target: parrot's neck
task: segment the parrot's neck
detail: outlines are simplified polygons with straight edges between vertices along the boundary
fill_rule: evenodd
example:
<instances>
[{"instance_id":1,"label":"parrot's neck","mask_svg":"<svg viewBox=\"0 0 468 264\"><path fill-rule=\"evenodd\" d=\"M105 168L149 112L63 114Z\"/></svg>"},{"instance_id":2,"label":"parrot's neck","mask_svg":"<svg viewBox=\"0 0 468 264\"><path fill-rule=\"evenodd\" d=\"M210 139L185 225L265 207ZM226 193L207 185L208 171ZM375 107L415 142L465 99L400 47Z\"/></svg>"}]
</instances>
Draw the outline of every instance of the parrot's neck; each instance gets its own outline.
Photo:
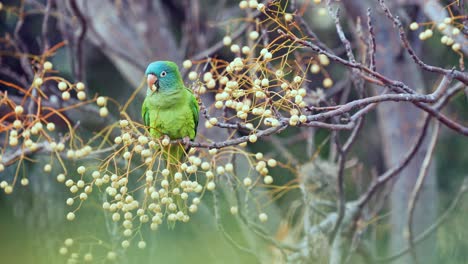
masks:
<instances>
[{"instance_id":1,"label":"parrot's neck","mask_svg":"<svg viewBox=\"0 0 468 264\"><path fill-rule=\"evenodd\" d=\"M152 107L162 109L173 107L178 104L185 103L184 98L184 90L182 89L172 89L169 91L163 91L163 90L152 93L151 94L147 96L149 106Z\"/></svg>"}]
</instances>

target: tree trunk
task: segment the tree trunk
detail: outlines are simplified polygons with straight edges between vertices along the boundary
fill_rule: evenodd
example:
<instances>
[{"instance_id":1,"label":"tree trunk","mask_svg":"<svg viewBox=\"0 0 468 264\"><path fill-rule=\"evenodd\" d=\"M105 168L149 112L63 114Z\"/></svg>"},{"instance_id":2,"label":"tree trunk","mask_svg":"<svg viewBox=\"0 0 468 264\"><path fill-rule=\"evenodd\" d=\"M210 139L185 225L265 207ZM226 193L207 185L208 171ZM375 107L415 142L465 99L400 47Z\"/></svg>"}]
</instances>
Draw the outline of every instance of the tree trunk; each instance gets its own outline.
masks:
<instances>
[{"instance_id":1,"label":"tree trunk","mask_svg":"<svg viewBox=\"0 0 468 264\"><path fill-rule=\"evenodd\" d=\"M406 53L401 44L397 31L390 20L385 18L385 15L380 7L373 0L367 4L357 1L343 1L352 17L360 16L363 24L366 19L366 10L369 6L373 11L373 22L377 45L376 60L377 71L390 78L404 82L411 88L422 93L430 89L425 89L420 69ZM377 111L380 131L382 137L385 167L389 168L398 163L411 145L415 143L416 137L422 127L422 120L425 115L420 110L410 103L387 102L380 104ZM391 212L389 225L391 229L389 232L391 237L389 255L400 250L408 245L404 232L406 228L408 202L418 176L421 165L427 150L428 140L425 140L412 160L396 179L390 198L390 206ZM415 237L436 220L438 196L437 198L435 167L431 165L415 209L412 227ZM416 247L418 259L421 263L434 263L436 248L435 237L431 236ZM409 254L399 259L397 263L412 263L412 259ZM395 4L389 7L393 12L398 8ZM376 92L381 92L377 86ZM393 3L387 2L388 6Z\"/></svg>"}]
</instances>

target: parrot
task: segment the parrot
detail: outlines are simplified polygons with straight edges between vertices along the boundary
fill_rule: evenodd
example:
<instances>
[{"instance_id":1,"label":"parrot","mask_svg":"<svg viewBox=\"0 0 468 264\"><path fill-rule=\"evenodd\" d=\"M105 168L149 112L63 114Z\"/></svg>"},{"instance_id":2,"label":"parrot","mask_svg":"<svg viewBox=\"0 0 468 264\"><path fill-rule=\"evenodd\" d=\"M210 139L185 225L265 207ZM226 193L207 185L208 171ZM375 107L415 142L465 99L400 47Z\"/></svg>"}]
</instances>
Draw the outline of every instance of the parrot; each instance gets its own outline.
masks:
<instances>
[{"instance_id":1,"label":"parrot","mask_svg":"<svg viewBox=\"0 0 468 264\"><path fill-rule=\"evenodd\" d=\"M186 146L188 142L194 140L197 133L197 129L199 118L199 107L198 102L192 90L185 87L178 67L176 63L169 61L156 61L149 64L145 72L147 84L148 86L141 113L144 125L148 128L150 135L154 138L160 138L166 135L172 140L182 139L184 144L171 144L163 148L163 154L169 166L173 165L181 161L186 151Z\"/></svg>"}]
</instances>

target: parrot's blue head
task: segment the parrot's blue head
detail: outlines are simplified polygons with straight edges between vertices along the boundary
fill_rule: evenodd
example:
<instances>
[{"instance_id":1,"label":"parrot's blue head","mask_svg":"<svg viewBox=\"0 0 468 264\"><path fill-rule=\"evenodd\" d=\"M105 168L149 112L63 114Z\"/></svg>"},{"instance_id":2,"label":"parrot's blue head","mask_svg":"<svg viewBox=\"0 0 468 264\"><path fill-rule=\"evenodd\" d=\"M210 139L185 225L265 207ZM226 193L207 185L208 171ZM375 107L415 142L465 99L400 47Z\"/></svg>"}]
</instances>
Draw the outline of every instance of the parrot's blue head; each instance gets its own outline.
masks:
<instances>
[{"instance_id":1,"label":"parrot's blue head","mask_svg":"<svg viewBox=\"0 0 468 264\"><path fill-rule=\"evenodd\" d=\"M184 87L180 73L178 67L174 62L168 61L156 61L149 64L144 74L147 76L148 94L156 92L171 92Z\"/></svg>"}]
</instances>

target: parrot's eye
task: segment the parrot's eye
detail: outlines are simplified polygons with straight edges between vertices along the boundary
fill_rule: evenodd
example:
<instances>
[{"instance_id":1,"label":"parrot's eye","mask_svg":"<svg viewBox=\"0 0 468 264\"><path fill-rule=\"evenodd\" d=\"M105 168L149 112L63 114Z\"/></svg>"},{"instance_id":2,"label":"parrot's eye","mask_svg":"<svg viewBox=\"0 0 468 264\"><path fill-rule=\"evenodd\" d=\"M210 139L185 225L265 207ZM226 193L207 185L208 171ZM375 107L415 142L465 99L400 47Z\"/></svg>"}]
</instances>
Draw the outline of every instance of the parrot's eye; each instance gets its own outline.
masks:
<instances>
[{"instance_id":1,"label":"parrot's eye","mask_svg":"<svg viewBox=\"0 0 468 264\"><path fill-rule=\"evenodd\" d=\"M161 77L165 77L167 75L166 71L162 71L160 74Z\"/></svg>"}]
</instances>

